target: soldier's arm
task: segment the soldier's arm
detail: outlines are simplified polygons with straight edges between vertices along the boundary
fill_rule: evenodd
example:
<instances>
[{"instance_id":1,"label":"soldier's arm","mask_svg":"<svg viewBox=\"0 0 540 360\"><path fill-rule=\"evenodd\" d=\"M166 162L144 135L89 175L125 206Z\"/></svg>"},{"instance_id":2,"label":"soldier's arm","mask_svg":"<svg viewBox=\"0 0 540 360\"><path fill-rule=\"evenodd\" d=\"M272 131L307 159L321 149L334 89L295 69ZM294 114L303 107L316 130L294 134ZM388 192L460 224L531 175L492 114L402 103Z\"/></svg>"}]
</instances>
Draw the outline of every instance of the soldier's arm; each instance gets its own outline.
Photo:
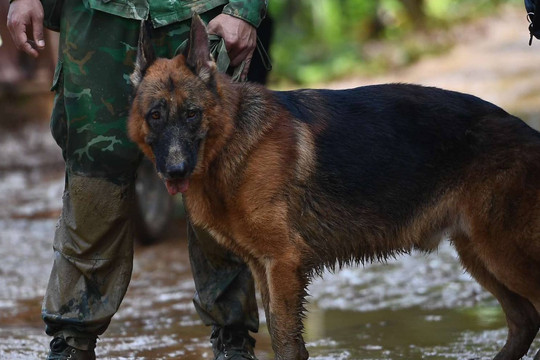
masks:
<instances>
[{"instance_id":1,"label":"soldier's arm","mask_svg":"<svg viewBox=\"0 0 540 360\"><path fill-rule=\"evenodd\" d=\"M10 5L7 18L7 25L13 40L17 48L36 58L39 54L38 50L44 49L45 45L43 30L43 21L44 13L42 3L38 0L13 0Z\"/></svg>"},{"instance_id":2,"label":"soldier's arm","mask_svg":"<svg viewBox=\"0 0 540 360\"><path fill-rule=\"evenodd\" d=\"M217 34L223 38L231 61L231 66L237 66L245 60L245 66L241 77L243 81L246 78L253 53L256 46L256 29L262 20L266 16L267 6L267 0L254 1L242 0L232 0L224 8L223 13L219 15L208 23L208 32L212 34Z\"/></svg>"}]
</instances>

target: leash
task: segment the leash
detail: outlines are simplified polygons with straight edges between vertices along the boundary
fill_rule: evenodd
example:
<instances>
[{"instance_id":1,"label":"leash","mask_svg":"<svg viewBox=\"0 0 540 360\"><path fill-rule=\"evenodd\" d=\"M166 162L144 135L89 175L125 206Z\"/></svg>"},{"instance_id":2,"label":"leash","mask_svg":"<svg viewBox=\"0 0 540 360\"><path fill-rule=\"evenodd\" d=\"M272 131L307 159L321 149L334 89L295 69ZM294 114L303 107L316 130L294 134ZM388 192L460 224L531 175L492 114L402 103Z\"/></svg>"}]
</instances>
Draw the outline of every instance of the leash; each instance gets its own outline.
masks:
<instances>
[{"instance_id":1,"label":"leash","mask_svg":"<svg viewBox=\"0 0 540 360\"><path fill-rule=\"evenodd\" d=\"M533 36L540 40L540 16L535 18L535 12L540 9L540 0L525 0L525 5L527 12L527 19L529 23L529 27L528 28L530 33L529 46L532 46Z\"/></svg>"},{"instance_id":2,"label":"leash","mask_svg":"<svg viewBox=\"0 0 540 360\"><path fill-rule=\"evenodd\" d=\"M209 36L210 48L210 52L217 65L217 69L219 72L231 74L232 80L235 82L240 82L240 78L246 64L245 60L238 66L230 69L230 59L226 48L224 39L217 35L211 34ZM257 36L257 43L256 48L258 53L261 58L264 68L269 72L272 68L270 58L260 39ZM182 54L187 46L188 40L184 40L175 51L175 55Z\"/></svg>"}]
</instances>

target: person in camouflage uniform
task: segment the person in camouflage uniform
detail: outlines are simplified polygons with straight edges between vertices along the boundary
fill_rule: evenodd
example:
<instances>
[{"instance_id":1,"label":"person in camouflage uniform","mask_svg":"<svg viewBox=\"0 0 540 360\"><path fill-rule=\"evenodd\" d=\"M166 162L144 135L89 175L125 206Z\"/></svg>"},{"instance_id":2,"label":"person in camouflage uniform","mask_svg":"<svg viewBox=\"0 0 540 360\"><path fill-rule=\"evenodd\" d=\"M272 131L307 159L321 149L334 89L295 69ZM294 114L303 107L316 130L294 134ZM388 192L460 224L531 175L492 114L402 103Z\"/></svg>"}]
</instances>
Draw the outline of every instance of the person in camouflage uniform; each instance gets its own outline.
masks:
<instances>
[{"instance_id":1,"label":"person in camouflage uniform","mask_svg":"<svg viewBox=\"0 0 540 360\"><path fill-rule=\"evenodd\" d=\"M54 263L43 304L42 316L46 325L46 332L53 337L48 359L95 359L96 338L105 331L123 299L131 276L133 260L133 231L131 210L134 206L134 177L142 154L127 137L126 122L130 106L129 99L132 90L129 77L133 69L141 20L148 19L153 23L153 41L157 56L172 57L188 35L191 15L196 11L208 24L208 31L223 36L233 67L245 60L247 68L255 47L255 29L266 15L267 0L82 0L64 0L61 10L59 59L52 88L56 93L51 123L52 134L62 150L66 165L66 178L62 212L56 229L54 243ZM253 352L254 341L248 333L258 331L258 315L252 277L245 264L219 247L209 235L190 226L188 230L190 258L196 286L195 305L203 323L214 326L211 338L216 359L255 359ZM17 47L35 57L44 46L42 28L43 8L39 0L14 0L9 8L8 25Z\"/></svg>"}]
</instances>

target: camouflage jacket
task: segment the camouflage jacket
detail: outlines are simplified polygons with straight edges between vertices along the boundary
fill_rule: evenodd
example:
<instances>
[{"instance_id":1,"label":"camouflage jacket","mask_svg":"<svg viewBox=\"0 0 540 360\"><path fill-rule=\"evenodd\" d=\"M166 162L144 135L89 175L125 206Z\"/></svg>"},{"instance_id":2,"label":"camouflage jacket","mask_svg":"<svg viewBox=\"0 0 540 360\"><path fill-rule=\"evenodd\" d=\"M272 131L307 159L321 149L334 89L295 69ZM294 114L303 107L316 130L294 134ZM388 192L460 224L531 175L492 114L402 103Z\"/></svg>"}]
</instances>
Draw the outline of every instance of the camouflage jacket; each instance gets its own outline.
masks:
<instances>
[{"instance_id":1,"label":"camouflage jacket","mask_svg":"<svg viewBox=\"0 0 540 360\"><path fill-rule=\"evenodd\" d=\"M90 8L106 12L118 16L140 20L147 19L149 16L155 28L160 27L176 22L185 20L191 17L193 12L202 13L219 6L225 5L222 13L228 14L243 19L257 27L265 16L267 8L267 0L83 0L86 6Z\"/></svg>"}]
</instances>

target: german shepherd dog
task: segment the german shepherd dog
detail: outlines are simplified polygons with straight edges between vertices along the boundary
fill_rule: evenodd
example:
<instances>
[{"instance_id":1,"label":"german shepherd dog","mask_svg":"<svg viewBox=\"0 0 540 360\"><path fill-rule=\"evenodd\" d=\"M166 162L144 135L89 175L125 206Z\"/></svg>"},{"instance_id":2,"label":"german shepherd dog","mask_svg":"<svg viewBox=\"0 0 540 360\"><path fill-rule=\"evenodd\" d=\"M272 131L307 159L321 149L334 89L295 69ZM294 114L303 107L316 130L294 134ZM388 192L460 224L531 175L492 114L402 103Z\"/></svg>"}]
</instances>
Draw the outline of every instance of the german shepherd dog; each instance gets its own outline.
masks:
<instances>
[{"instance_id":1,"label":"german shepherd dog","mask_svg":"<svg viewBox=\"0 0 540 360\"><path fill-rule=\"evenodd\" d=\"M250 267L260 290L276 359L307 359L302 320L307 285L311 276L325 268L377 260L416 249L432 252L443 238L451 239L465 268L498 299L506 315L509 330L506 343L494 359L516 360L526 354L540 327L540 133L498 107L473 96L434 88L403 84L376 85L347 90L270 91L259 85L233 83L227 75L218 73L209 52L207 30L197 15L193 16L187 52L170 59L156 58L143 25L135 70L131 77L135 90L128 126L130 137L154 163L170 194L182 193L191 222L208 230L218 242L243 258Z\"/></svg>"}]
</instances>

